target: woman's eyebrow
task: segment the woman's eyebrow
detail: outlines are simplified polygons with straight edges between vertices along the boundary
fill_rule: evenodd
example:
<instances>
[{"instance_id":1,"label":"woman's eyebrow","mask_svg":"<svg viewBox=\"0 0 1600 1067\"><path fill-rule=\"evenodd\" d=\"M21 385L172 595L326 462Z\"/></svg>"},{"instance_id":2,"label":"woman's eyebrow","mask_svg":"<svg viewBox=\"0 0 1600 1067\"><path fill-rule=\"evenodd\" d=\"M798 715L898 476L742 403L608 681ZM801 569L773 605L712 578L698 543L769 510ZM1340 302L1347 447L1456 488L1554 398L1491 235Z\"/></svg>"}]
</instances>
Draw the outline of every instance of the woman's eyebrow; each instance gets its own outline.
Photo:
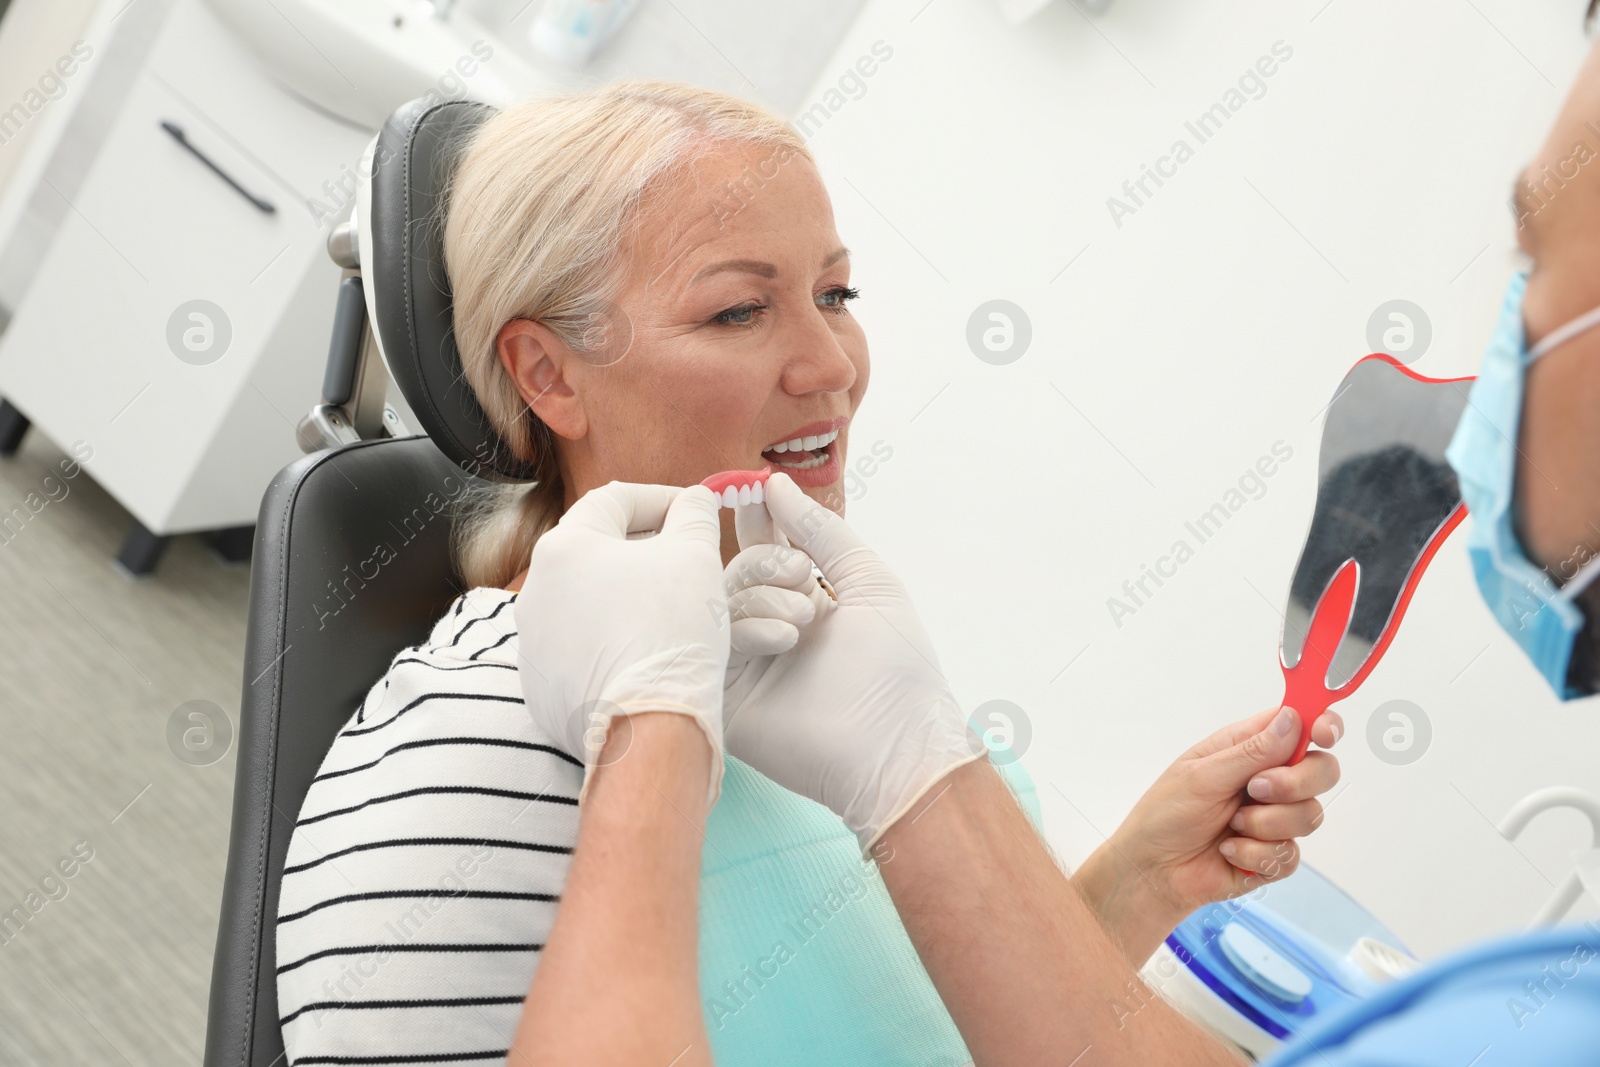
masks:
<instances>
[{"instance_id":1,"label":"woman's eyebrow","mask_svg":"<svg viewBox=\"0 0 1600 1067\"><path fill-rule=\"evenodd\" d=\"M713 264L699 270L688 283L692 285L708 275L726 271L742 271L773 279L778 273L776 266L768 262L746 259L732 259ZM826 269L841 259L851 254L847 247L841 246L833 252L823 261L822 269Z\"/></svg>"}]
</instances>

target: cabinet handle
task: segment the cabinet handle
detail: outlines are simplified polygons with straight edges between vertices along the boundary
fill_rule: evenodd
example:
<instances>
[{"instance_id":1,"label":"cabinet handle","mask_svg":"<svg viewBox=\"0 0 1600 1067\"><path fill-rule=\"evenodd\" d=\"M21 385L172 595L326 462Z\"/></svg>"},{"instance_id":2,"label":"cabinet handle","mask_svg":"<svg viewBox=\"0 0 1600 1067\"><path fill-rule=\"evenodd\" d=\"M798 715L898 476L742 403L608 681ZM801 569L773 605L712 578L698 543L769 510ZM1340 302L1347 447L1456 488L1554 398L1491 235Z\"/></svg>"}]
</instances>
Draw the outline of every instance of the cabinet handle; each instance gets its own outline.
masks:
<instances>
[{"instance_id":1,"label":"cabinet handle","mask_svg":"<svg viewBox=\"0 0 1600 1067\"><path fill-rule=\"evenodd\" d=\"M187 140L183 129L169 120L161 120L160 125L180 144L195 156L258 209L265 213L272 214L276 209L273 204L249 192L213 161Z\"/></svg>"}]
</instances>

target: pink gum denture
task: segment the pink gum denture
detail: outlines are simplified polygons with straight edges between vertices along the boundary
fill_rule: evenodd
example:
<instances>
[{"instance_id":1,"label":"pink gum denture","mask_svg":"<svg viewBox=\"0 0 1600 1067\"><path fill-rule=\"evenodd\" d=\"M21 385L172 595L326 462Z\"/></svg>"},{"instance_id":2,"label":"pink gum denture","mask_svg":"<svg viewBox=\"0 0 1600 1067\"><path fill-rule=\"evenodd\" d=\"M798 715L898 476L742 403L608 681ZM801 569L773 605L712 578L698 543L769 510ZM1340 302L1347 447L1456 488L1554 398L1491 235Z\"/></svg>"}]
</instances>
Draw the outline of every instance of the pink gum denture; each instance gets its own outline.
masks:
<instances>
[{"instance_id":1,"label":"pink gum denture","mask_svg":"<svg viewBox=\"0 0 1600 1067\"><path fill-rule=\"evenodd\" d=\"M765 497L765 484L773 469L769 466L759 471L743 471L737 470L721 472L704 479L700 484L712 490L718 496L722 506L731 507L763 502Z\"/></svg>"}]
</instances>

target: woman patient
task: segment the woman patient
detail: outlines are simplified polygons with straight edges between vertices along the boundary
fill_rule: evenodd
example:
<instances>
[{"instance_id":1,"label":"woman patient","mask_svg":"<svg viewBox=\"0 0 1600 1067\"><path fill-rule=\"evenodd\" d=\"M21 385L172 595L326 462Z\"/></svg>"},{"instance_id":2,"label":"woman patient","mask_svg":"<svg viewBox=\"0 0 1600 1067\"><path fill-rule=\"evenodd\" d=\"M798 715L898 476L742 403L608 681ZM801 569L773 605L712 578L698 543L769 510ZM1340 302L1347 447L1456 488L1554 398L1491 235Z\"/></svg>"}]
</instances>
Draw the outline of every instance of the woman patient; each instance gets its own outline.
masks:
<instances>
[{"instance_id":1,"label":"woman patient","mask_svg":"<svg viewBox=\"0 0 1600 1067\"><path fill-rule=\"evenodd\" d=\"M1235 1057L1136 985L1135 970L1190 910L1290 874L1339 769L1326 751L1284 768L1300 729L1293 712L1275 707L1223 729L1180 757L1070 879L1057 865L963 719L899 580L844 524L840 477L870 369L864 331L849 309L851 265L814 160L790 125L747 101L687 85L630 81L510 107L482 124L463 154L449 196L443 237L464 377L503 440L540 471L534 486L498 489L458 531L458 564L468 586L421 645L403 650L335 738L300 812L283 873L276 934L279 1012L289 1063L706 1064L852 1062L824 1039L834 1019L751 1012L736 1056L717 1008L702 999L696 939L732 915L699 912L702 876L735 825L821 827L801 851L767 858L800 879L881 872L883 945L909 938L908 965L864 989L862 1032L881 1030L876 1063L1234 1063ZM774 468L766 509L741 509L740 529L697 482L718 470ZM819 937L794 969L862 958ZM916 1053L920 1033L951 1033L956 1052ZM1324 749L1343 731L1331 712L1312 731ZM837 595L818 592L813 561Z\"/></svg>"}]
</instances>

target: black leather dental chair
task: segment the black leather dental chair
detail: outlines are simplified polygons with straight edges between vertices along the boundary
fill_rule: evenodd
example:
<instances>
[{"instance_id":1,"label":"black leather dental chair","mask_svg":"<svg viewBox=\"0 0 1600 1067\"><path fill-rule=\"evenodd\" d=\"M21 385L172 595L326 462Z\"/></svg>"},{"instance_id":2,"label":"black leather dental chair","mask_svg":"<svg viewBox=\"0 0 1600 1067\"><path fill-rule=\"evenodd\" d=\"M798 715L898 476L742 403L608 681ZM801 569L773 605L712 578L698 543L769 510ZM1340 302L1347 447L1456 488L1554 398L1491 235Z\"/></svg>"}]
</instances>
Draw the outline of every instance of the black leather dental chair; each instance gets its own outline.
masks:
<instances>
[{"instance_id":1,"label":"black leather dental chair","mask_svg":"<svg viewBox=\"0 0 1600 1067\"><path fill-rule=\"evenodd\" d=\"M232 826L211 988L204 1063L209 1067L267 1067L285 1062L276 997L275 922L281 872L297 813L331 740L399 650L421 641L463 586L449 558L450 525L463 488L479 479L526 482L533 475L494 433L460 373L441 247L440 191L463 142L494 109L487 105L425 97L398 108L369 147L354 217L334 231L328 249L344 269L322 403L300 425L301 444L313 453L284 469L265 492L256 526ZM384 399L385 363L427 435L412 435Z\"/></svg>"}]
</instances>

